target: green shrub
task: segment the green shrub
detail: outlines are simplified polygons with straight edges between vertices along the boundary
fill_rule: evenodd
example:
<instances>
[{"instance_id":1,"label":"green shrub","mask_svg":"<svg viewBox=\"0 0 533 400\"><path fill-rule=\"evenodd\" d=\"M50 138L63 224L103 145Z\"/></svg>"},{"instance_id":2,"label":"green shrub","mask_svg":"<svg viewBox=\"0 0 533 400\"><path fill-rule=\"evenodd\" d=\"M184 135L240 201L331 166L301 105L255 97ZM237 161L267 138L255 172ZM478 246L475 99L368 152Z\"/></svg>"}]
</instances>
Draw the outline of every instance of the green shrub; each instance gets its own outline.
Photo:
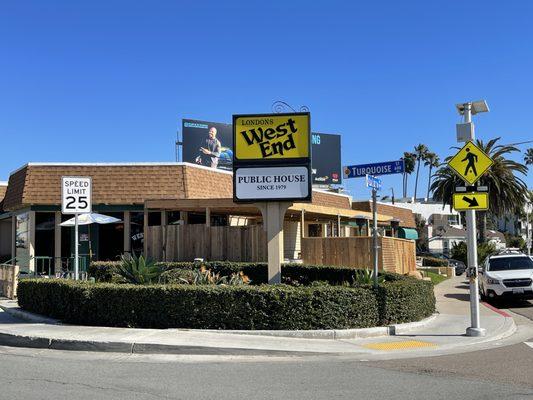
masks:
<instances>
[{"instance_id":1,"label":"green shrub","mask_svg":"<svg viewBox=\"0 0 533 400\"><path fill-rule=\"evenodd\" d=\"M134 254L130 255L122 255L119 263L116 269L117 274L127 282L134 284L149 284L159 282L159 278L162 272L161 266L156 264L153 260L145 259L142 255L138 257Z\"/></svg>"},{"instance_id":2,"label":"green shrub","mask_svg":"<svg viewBox=\"0 0 533 400\"><path fill-rule=\"evenodd\" d=\"M353 285L370 285L374 283L374 271L367 268L368 269L361 269L355 270L353 277L352 275ZM378 279L378 284L385 282L385 276L378 274L377 281Z\"/></svg>"},{"instance_id":3,"label":"green shrub","mask_svg":"<svg viewBox=\"0 0 533 400\"><path fill-rule=\"evenodd\" d=\"M196 270L178 269L169 270L165 276L160 281L161 284L179 284L202 285L242 285L251 283L249 279L242 271L238 273L234 273L229 276L223 276L219 273L215 273L211 270L204 267Z\"/></svg>"},{"instance_id":4,"label":"green shrub","mask_svg":"<svg viewBox=\"0 0 533 400\"><path fill-rule=\"evenodd\" d=\"M310 286L266 285L253 286L245 285L228 286L224 285L140 285L78 282L59 279L29 279L20 281L18 289L19 304L23 309L63 320L69 323L89 325L152 328L244 329L339 329L371 327L390 323L413 321L429 316L434 312L435 302L432 283L408 278L383 283L377 290L368 285L356 287L334 286L317 281Z\"/></svg>"},{"instance_id":5,"label":"green shrub","mask_svg":"<svg viewBox=\"0 0 533 400\"><path fill-rule=\"evenodd\" d=\"M387 282L378 287L378 301L380 308L380 320L382 324L389 324L402 323L420 320L434 314L436 302L433 289L434 285L430 282L413 279L408 281Z\"/></svg>"},{"instance_id":6,"label":"green shrub","mask_svg":"<svg viewBox=\"0 0 533 400\"><path fill-rule=\"evenodd\" d=\"M216 274L227 276L241 272L248 277L253 285L267 284L268 270L267 263L243 263L223 261L213 261L211 262L176 262L158 263L163 270L161 277L162 282L171 283L180 283L179 278L184 274L178 270L198 270L203 266ZM334 286L347 282L351 282L354 274L354 268L348 267L314 265L307 265L293 263L282 265L282 283L293 285L308 285L315 281L326 281ZM89 276L94 277L97 282L117 282L116 269L119 263L113 262L92 262L89 268ZM381 271L380 275L384 276L387 281L406 279L401 275Z\"/></svg>"},{"instance_id":7,"label":"green shrub","mask_svg":"<svg viewBox=\"0 0 533 400\"><path fill-rule=\"evenodd\" d=\"M453 245L451 251L451 258L459 260L468 265L467 260L467 246L465 242L458 242ZM477 251L478 255L478 265L482 264L486 258L486 257L495 252L495 248L493 244L486 242L478 245Z\"/></svg>"},{"instance_id":8,"label":"green shrub","mask_svg":"<svg viewBox=\"0 0 533 400\"><path fill-rule=\"evenodd\" d=\"M422 260L423 266L445 267L448 266L448 261L443 259L432 257L424 257Z\"/></svg>"}]
</instances>

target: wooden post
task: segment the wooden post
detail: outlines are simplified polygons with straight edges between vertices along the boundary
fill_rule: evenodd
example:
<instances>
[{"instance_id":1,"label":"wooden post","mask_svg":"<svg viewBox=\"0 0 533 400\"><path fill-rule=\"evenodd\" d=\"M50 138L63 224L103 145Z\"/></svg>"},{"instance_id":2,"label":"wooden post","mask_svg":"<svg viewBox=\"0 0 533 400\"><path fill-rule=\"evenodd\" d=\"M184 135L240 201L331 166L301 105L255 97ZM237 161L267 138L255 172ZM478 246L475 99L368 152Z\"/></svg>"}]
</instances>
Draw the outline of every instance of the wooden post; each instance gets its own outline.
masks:
<instances>
[{"instance_id":1,"label":"wooden post","mask_svg":"<svg viewBox=\"0 0 533 400\"><path fill-rule=\"evenodd\" d=\"M206 207L206 226L209 227L211 226L211 211L209 207Z\"/></svg>"},{"instance_id":2,"label":"wooden post","mask_svg":"<svg viewBox=\"0 0 533 400\"><path fill-rule=\"evenodd\" d=\"M268 202L255 204L261 211L263 218L263 227L266 231L267 235L268 265L268 284L274 284L281 283L281 264L283 260L283 255L284 251L283 246L283 224L285 213L292 203L282 202Z\"/></svg>"},{"instance_id":3,"label":"wooden post","mask_svg":"<svg viewBox=\"0 0 533 400\"><path fill-rule=\"evenodd\" d=\"M148 212L145 208L144 212L143 229L143 251L144 257L147 257L147 249L148 243L147 239L148 233Z\"/></svg>"},{"instance_id":4,"label":"wooden post","mask_svg":"<svg viewBox=\"0 0 533 400\"><path fill-rule=\"evenodd\" d=\"M131 215L130 211L125 211L124 214L123 223L124 227L123 234L123 251L126 256L130 255L131 251Z\"/></svg>"},{"instance_id":5,"label":"wooden post","mask_svg":"<svg viewBox=\"0 0 533 400\"><path fill-rule=\"evenodd\" d=\"M182 220L184 225L188 224L188 212L186 211L180 211L180 219Z\"/></svg>"},{"instance_id":6,"label":"wooden post","mask_svg":"<svg viewBox=\"0 0 533 400\"><path fill-rule=\"evenodd\" d=\"M36 256L35 252L36 230L36 211L29 211L29 228L28 226L29 232L29 270L34 273L36 269L35 255Z\"/></svg>"},{"instance_id":7,"label":"wooden post","mask_svg":"<svg viewBox=\"0 0 533 400\"><path fill-rule=\"evenodd\" d=\"M302 238L304 238L306 236L305 233L305 211L303 208L301 211L301 223L300 221L301 227L300 231L301 237Z\"/></svg>"},{"instance_id":8,"label":"wooden post","mask_svg":"<svg viewBox=\"0 0 533 400\"><path fill-rule=\"evenodd\" d=\"M55 272L57 273L61 271L61 225L60 227L61 221L61 214L60 210L55 212L54 231L54 262Z\"/></svg>"},{"instance_id":9,"label":"wooden post","mask_svg":"<svg viewBox=\"0 0 533 400\"><path fill-rule=\"evenodd\" d=\"M16 265L16 229L17 221L16 216L13 215L11 218L12 223L11 230L11 257L13 261L12 262L13 265Z\"/></svg>"},{"instance_id":10,"label":"wooden post","mask_svg":"<svg viewBox=\"0 0 533 400\"><path fill-rule=\"evenodd\" d=\"M162 211L161 212L161 226L160 226L162 238L162 261L167 261L167 250L166 252L167 244L167 234L168 216L167 212L164 210Z\"/></svg>"}]
</instances>

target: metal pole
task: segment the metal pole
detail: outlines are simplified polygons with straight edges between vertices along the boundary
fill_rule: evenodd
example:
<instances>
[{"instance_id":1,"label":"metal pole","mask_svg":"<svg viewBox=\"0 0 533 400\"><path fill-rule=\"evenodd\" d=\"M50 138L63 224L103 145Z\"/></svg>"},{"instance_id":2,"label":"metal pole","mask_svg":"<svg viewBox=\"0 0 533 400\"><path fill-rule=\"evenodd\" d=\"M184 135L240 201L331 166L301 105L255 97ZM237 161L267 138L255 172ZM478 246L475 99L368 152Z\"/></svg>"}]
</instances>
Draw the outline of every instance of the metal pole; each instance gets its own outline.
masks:
<instances>
[{"instance_id":1,"label":"metal pole","mask_svg":"<svg viewBox=\"0 0 533 400\"><path fill-rule=\"evenodd\" d=\"M467 257L468 267L470 270L469 278L470 284L470 299L471 321L471 326L466 331L467 336L485 336L485 329L480 327L479 304L478 273L477 242L476 219L476 214L475 210L466 210L467 242ZM465 123L471 122L471 103L465 103L464 114ZM474 132L472 132L471 138L472 142L475 138Z\"/></svg>"},{"instance_id":2,"label":"metal pole","mask_svg":"<svg viewBox=\"0 0 533 400\"><path fill-rule=\"evenodd\" d=\"M372 201L373 207L372 205L373 221L373 263L374 287L376 288L378 285L378 248L379 250L378 242L378 238L377 215L377 191L374 187L372 190Z\"/></svg>"},{"instance_id":3,"label":"metal pole","mask_svg":"<svg viewBox=\"0 0 533 400\"><path fill-rule=\"evenodd\" d=\"M78 252L79 254L78 245L78 214L75 214L75 238L74 242L75 246L75 250L74 271L74 279L77 280L79 279L79 257Z\"/></svg>"},{"instance_id":4,"label":"metal pole","mask_svg":"<svg viewBox=\"0 0 533 400\"><path fill-rule=\"evenodd\" d=\"M527 235L526 236L527 238L526 245L528 253L528 256L531 256L531 244L532 237L531 239L530 221L529 217L532 204L533 203L529 202L526 205L526 231Z\"/></svg>"}]
</instances>

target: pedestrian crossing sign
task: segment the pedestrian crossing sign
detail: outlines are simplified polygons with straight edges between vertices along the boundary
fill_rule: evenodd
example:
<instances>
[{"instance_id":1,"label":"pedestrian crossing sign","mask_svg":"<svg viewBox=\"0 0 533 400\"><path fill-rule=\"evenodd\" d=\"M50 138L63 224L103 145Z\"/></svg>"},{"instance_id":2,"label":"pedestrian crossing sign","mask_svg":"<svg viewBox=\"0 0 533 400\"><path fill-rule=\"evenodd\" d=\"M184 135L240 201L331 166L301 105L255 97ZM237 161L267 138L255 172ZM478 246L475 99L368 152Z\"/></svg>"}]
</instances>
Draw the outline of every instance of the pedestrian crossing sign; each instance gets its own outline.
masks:
<instances>
[{"instance_id":1,"label":"pedestrian crossing sign","mask_svg":"<svg viewBox=\"0 0 533 400\"><path fill-rule=\"evenodd\" d=\"M489 207L489 198L487 192L476 192L472 193L454 193L453 198L453 207L456 211L479 210L487 210Z\"/></svg>"},{"instance_id":2,"label":"pedestrian crossing sign","mask_svg":"<svg viewBox=\"0 0 533 400\"><path fill-rule=\"evenodd\" d=\"M492 166L493 160L471 141L468 141L448 163L448 166L460 177L466 182L471 185L478 181L479 178L486 173L488 169Z\"/></svg>"}]
</instances>

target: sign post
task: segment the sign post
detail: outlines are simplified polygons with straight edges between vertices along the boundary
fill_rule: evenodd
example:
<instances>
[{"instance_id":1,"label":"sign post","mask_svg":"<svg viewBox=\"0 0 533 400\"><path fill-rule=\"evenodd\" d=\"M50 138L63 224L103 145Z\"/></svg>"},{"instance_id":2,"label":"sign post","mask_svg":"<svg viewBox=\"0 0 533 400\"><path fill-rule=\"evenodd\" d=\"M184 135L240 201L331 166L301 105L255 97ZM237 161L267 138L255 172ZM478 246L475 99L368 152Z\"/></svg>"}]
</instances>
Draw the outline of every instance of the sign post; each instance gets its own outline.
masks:
<instances>
[{"instance_id":1,"label":"sign post","mask_svg":"<svg viewBox=\"0 0 533 400\"><path fill-rule=\"evenodd\" d=\"M268 283L281 283L281 263L283 259L283 224L285 213L293 201L308 202L312 201L311 158L311 134L309 113L233 115L234 150L233 159L233 199L235 203L255 203L261 211L263 218L263 226L267 233L268 246Z\"/></svg>"},{"instance_id":2,"label":"sign post","mask_svg":"<svg viewBox=\"0 0 533 400\"><path fill-rule=\"evenodd\" d=\"M366 164L347 166L343 167L344 175L344 179L365 177L366 186L372 188L372 203L373 225L373 282L374 288L378 286L379 249L378 236L377 209L377 191L381 190L382 182L376 175L385 175L403 173L405 168L403 159L401 160L370 164Z\"/></svg>"},{"instance_id":3,"label":"sign post","mask_svg":"<svg viewBox=\"0 0 533 400\"><path fill-rule=\"evenodd\" d=\"M466 210L467 248L468 275L469 279L470 293L471 326L466 329L466 336L485 336L485 329L480 327L479 302L478 273L477 238L476 217L476 209L488 209L488 193L457 193L453 195L454 207L458 206L460 210ZM474 130L471 128L469 140L448 163L449 167L468 184L472 185L479 180L482 175L489 169L494 161L472 142L475 140ZM471 125L472 103L465 103L462 112L464 116L464 122Z\"/></svg>"},{"instance_id":4,"label":"sign post","mask_svg":"<svg viewBox=\"0 0 533 400\"><path fill-rule=\"evenodd\" d=\"M366 186L372 188L372 203L373 225L373 284L376 289L378 285L379 250L378 237L377 210L377 191L382 189L381 188L382 183L380 179L375 177L371 175L366 175Z\"/></svg>"},{"instance_id":5,"label":"sign post","mask_svg":"<svg viewBox=\"0 0 533 400\"><path fill-rule=\"evenodd\" d=\"M79 244L78 215L83 214L92 213L92 181L91 177L62 177L62 214L74 214L75 222L74 244L75 248L74 255L74 279L79 280Z\"/></svg>"}]
</instances>

